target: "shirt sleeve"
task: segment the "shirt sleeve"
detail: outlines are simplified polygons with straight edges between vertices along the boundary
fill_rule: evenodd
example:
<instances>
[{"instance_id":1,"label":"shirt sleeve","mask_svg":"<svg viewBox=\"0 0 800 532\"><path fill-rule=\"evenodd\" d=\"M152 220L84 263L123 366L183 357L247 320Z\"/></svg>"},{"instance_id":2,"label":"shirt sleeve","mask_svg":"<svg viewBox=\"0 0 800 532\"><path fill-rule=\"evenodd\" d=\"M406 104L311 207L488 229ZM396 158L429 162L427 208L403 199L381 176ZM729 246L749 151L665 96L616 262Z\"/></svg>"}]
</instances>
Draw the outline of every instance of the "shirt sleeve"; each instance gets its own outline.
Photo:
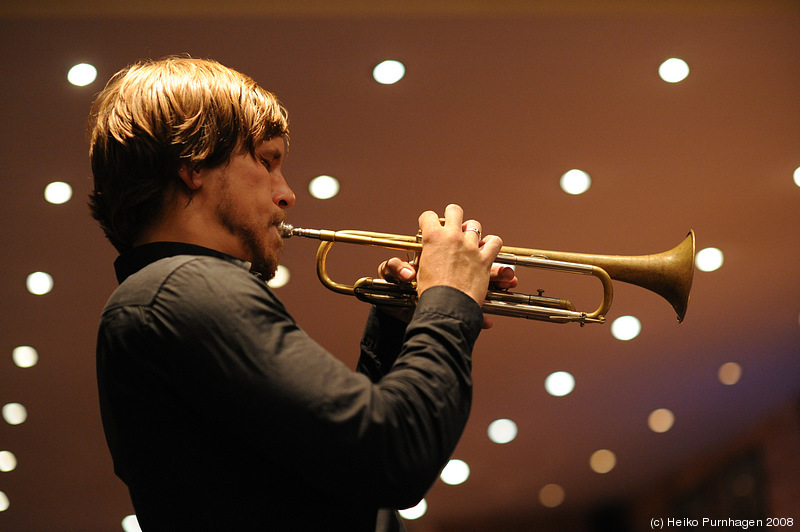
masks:
<instances>
[{"instance_id":1,"label":"shirt sleeve","mask_svg":"<svg viewBox=\"0 0 800 532\"><path fill-rule=\"evenodd\" d=\"M377 382L390 370L400 353L405 335L407 323L381 311L377 306L371 306L361 343L361 353L357 366L358 371L368 376L372 382Z\"/></svg>"},{"instance_id":2,"label":"shirt sleeve","mask_svg":"<svg viewBox=\"0 0 800 532\"><path fill-rule=\"evenodd\" d=\"M471 403L471 353L482 323L480 307L466 295L450 287L433 287L424 293L409 326L392 322L378 323L382 318L373 313L362 348L363 358L381 367L370 376L352 371L305 334L262 281L237 266L201 259L187 262L170 274L146 308L118 309L115 313L136 313L139 331L123 325L129 320L105 316L104 336L110 350L147 349L147 357L128 378L159 379L169 388L172 402L186 406L189 415L211 431L219 431L245 451L263 458L263 467L285 468L339 497L344 493L379 506L401 508L415 504L424 495L453 451L467 421Z\"/></svg>"}]
</instances>

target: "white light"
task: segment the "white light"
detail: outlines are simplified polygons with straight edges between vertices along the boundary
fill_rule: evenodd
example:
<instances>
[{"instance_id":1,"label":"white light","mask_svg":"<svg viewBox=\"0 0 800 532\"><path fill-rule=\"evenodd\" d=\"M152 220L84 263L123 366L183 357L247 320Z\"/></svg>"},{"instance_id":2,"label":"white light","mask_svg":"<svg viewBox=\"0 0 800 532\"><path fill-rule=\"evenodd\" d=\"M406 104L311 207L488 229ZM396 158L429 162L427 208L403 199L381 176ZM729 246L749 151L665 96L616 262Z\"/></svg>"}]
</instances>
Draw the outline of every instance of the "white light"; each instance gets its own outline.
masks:
<instances>
[{"instance_id":1,"label":"white light","mask_svg":"<svg viewBox=\"0 0 800 532\"><path fill-rule=\"evenodd\" d=\"M122 519L122 527L124 532L142 532L139 524L136 515L129 515Z\"/></svg>"},{"instance_id":2,"label":"white light","mask_svg":"<svg viewBox=\"0 0 800 532\"><path fill-rule=\"evenodd\" d=\"M9 472L14 470L17 466L17 460L14 454L9 451L0 451L0 472Z\"/></svg>"},{"instance_id":3,"label":"white light","mask_svg":"<svg viewBox=\"0 0 800 532\"><path fill-rule=\"evenodd\" d=\"M378 64L373 71L373 78L379 83L388 85L389 84L394 84L404 77L405 71L405 67L401 62L393 60L387 60Z\"/></svg>"},{"instance_id":4,"label":"white light","mask_svg":"<svg viewBox=\"0 0 800 532\"><path fill-rule=\"evenodd\" d=\"M543 506L550 508L554 508L562 504L565 498L565 491L560 485L554 484L548 484L541 489L539 493L539 499Z\"/></svg>"},{"instance_id":5,"label":"white light","mask_svg":"<svg viewBox=\"0 0 800 532\"><path fill-rule=\"evenodd\" d=\"M653 411L648 418L648 425L651 430L658 433L663 433L669 431L673 426L675 419L674 415L670 410L663 408Z\"/></svg>"},{"instance_id":6,"label":"white light","mask_svg":"<svg viewBox=\"0 0 800 532\"><path fill-rule=\"evenodd\" d=\"M615 319L611 326L611 334L617 339L623 341L628 341L638 336L641 331L641 324L639 320L633 316L623 316Z\"/></svg>"},{"instance_id":7,"label":"white light","mask_svg":"<svg viewBox=\"0 0 800 532\"><path fill-rule=\"evenodd\" d=\"M658 71L661 78L665 81L671 83L676 83L685 79L689 73L689 65L684 61L677 58L670 58L661 64Z\"/></svg>"},{"instance_id":8,"label":"white light","mask_svg":"<svg viewBox=\"0 0 800 532\"><path fill-rule=\"evenodd\" d=\"M575 379L570 373L563 371L559 371L551 374L545 380L545 388L548 393L554 396L559 397L567 395L573 391L575 386Z\"/></svg>"},{"instance_id":9,"label":"white light","mask_svg":"<svg viewBox=\"0 0 800 532\"><path fill-rule=\"evenodd\" d=\"M13 349L12 356L13 360L16 365L21 368L28 368L37 364L38 360L38 352L33 347L27 346L19 346Z\"/></svg>"},{"instance_id":10,"label":"white light","mask_svg":"<svg viewBox=\"0 0 800 532\"><path fill-rule=\"evenodd\" d=\"M721 250L717 248L710 247L698 251L695 258L695 264L698 269L703 272L711 272L720 268L724 261L724 256Z\"/></svg>"},{"instance_id":11,"label":"white light","mask_svg":"<svg viewBox=\"0 0 800 532\"><path fill-rule=\"evenodd\" d=\"M442 471L440 475L441 480L447 484L452 485L458 485L464 483L468 478L470 474L470 469L467 463L461 460L455 459L451 459Z\"/></svg>"},{"instance_id":12,"label":"white light","mask_svg":"<svg viewBox=\"0 0 800 532\"><path fill-rule=\"evenodd\" d=\"M576 195L582 194L590 188L591 180L590 176L584 171L576 169L572 169L563 174L560 180L560 185L563 191L569 194Z\"/></svg>"},{"instance_id":13,"label":"white light","mask_svg":"<svg viewBox=\"0 0 800 532\"><path fill-rule=\"evenodd\" d=\"M38 295L43 295L49 293L53 287L53 278L48 274L44 272L34 272L29 275L26 282L27 288L31 294Z\"/></svg>"},{"instance_id":14,"label":"white light","mask_svg":"<svg viewBox=\"0 0 800 532\"><path fill-rule=\"evenodd\" d=\"M329 199L334 197L338 194L340 187L338 180L336 178L326 175L320 175L309 182L309 192L314 198L321 199Z\"/></svg>"},{"instance_id":15,"label":"white light","mask_svg":"<svg viewBox=\"0 0 800 532\"><path fill-rule=\"evenodd\" d=\"M285 286L289 282L290 278L290 272L288 268L282 265L278 265L277 269L273 278L268 281L268 286L274 289L279 288Z\"/></svg>"},{"instance_id":16,"label":"white light","mask_svg":"<svg viewBox=\"0 0 800 532\"><path fill-rule=\"evenodd\" d=\"M518 433L518 427L511 419L498 419L491 423L488 428L488 437L493 443L504 444L513 441L516 437Z\"/></svg>"},{"instance_id":17,"label":"white light","mask_svg":"<svg viewBox=\"0 0 800 532\"><path fill-rule=\"evenodd\" d=\"M399 514L405 519L409 520L413 520L417 519L421 517L426 513L427 509L427 503L425 499L422 499L418 504L413 507L407 509L399 510Z\"/></svg>"},{"instance_id":18,"label":"white light","mask_svg":"<svg viewBox=\"0 0 800 532\"><path fill-rule=\"evenodd\" d=\"M81 63L73 66L68 73L68 81L75 86L86 86L93 82L97 76L97 71L95 67L89 64Z\"/></svg>"},{"instance_id":19,"label":"white light","mask_svg":"<svg viewBox=\"0 0 800 532\"><path fill-rule=\"evenodd\" d=\"M0 492L0 512L5 511L9 508L10 504L9 500L5 493L1 491Z\"/></svg>"},{"instance_id":20,"label":"white light","mask_svg":"<svg viewBox=\"0 0 800 532\"><path fill-rule=\"evenodd\" d=\"M27 417L27 411L24 406L18 403L9 403L4 405L2 411L2 415L6 422L11 425L18 425L26 421Z\"/></svg>"},{"instance_id":21,"label":"white light","mask_svg":"<svg viewBox=\"0 0 800 532\"><path fill-rule=\"evenodd\" d=\"M592 470L599 474L604 474L609 472L616 466L616 457L612 451L606 449L602 449L593 453L590 459L590 466Z\"/></svg>"},{"instance_id":22,"label":"white light","mask_svg":"<svg viewBox=\"0 0 800 532\"><path fill-rule=\"evenodd\" d=\"M61 204L65 203L71 199L73 192L72 187L68 184L64 182L52 182L45 187L44 194L46 201L53 204Z\"/></svg>"},{"instance_id":23,"label":"white light","mask_svg":"<svg viewBox=\"0 0 800 532\"><path fill-rule=\"evenodd\" d=\"M793 174L794 182L796 185L800 187L800 167L798 167L794 172Z\"/></svg>"}]
</instances>

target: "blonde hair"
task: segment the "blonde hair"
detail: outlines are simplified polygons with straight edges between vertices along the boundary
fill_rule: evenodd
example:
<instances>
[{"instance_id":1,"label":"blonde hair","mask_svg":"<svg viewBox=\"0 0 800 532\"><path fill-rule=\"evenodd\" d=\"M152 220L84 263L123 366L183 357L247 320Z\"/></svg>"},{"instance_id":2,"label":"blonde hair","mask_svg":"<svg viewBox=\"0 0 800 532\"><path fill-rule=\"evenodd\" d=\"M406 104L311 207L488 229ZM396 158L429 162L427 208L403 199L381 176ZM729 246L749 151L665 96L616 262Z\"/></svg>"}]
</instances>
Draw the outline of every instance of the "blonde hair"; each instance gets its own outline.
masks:
<instances>
[{"instance_id":1,"label":"blonde hair","mask_svg":"<svg viewBox=\"0 0 800 532\"><path fill-rule=\"evenodd\" d=\"M232 155L247 152L253 155L258 142L281 136L288 137L288 119L286 111L273 94L265 90L249 77L213 61L171 56L163 60L141 62L127 67L114 76L95 100L89 118L90 154L94 183L89 202L92 215L100 224L111 243L121 252L131 249L143 231L159 217L169 192L175 187L185 186L177 175L182 164L192 169L213 168L227 163Z\"/></svg>"}]
</instances>

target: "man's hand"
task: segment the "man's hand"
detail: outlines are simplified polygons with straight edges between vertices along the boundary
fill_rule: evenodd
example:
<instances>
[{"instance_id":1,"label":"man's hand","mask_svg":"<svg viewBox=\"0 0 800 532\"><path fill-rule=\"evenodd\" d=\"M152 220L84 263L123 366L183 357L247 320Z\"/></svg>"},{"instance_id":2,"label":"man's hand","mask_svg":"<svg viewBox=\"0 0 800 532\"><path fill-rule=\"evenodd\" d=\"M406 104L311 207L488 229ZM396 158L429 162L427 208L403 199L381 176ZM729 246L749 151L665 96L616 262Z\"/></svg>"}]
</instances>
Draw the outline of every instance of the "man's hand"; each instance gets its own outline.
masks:
<instances>
[{"instance_id":1,"label":"man's hand","mask_svg":"<svg viewBox=\"0 0 800 532\"><path fill-rule=\"evenodd\" d=\"M474 220L463 221L463 211L459 205L448 205L445 211L444 226L440 223L438 215L431 211L424 212L419 219L423 247L417 279L419 295L432 286L445 285L458 289L474 299L479 305L483 303L488 289L492 264L502 245L502 240L496 236L481 237L481 224Z\"/></svg>"},{"instance_id":2,"label":"man's hand","mask_svg":"<svg viewBox=\"0 0 800 532\"><path fill-rule=\"evenodd\" d=\"M502 245L502 240L496 236L482 237L480 224L474 220L463 221L463 211L458 205L449 205L445 211L445 221L443 226L437 214L431 211L423 213L419 220L422 233L423 251L420 257L419 273L411 263L393 257L380 265L378 273L380 277L392 282L409 282L416 279L419 295L432 286L445 285L461 290L482 306L488 288L503 290L514 288L518 283L513 268L493 263ZM484 315L484 328L489 329L493 323Z\"/></svg>"}]
</instances>

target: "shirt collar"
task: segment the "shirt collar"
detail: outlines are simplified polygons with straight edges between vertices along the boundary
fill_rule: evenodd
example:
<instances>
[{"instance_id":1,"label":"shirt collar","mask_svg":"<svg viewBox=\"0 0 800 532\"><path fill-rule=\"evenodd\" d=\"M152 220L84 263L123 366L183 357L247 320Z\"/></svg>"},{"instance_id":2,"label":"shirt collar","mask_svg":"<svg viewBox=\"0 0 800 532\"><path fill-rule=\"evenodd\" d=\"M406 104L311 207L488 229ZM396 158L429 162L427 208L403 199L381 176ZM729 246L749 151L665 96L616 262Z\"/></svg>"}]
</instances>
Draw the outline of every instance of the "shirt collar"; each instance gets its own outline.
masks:
<instances>
[{"instance_id":1,"label":"shirt collar","mask_svg":"<svg viewBox=\"0 0 800 532\"><path fill-rule=\"evenodd\" d=\"M121 254L114 262L114 266L118 282L121 283L131 275L148 265L164 258L180 255L196 255L216 257L236 264L248 270L251 268L251 263L239 259L216 250L192 244L177 242L153 242L138 246Z\"/></svg>"}]
</instances>

